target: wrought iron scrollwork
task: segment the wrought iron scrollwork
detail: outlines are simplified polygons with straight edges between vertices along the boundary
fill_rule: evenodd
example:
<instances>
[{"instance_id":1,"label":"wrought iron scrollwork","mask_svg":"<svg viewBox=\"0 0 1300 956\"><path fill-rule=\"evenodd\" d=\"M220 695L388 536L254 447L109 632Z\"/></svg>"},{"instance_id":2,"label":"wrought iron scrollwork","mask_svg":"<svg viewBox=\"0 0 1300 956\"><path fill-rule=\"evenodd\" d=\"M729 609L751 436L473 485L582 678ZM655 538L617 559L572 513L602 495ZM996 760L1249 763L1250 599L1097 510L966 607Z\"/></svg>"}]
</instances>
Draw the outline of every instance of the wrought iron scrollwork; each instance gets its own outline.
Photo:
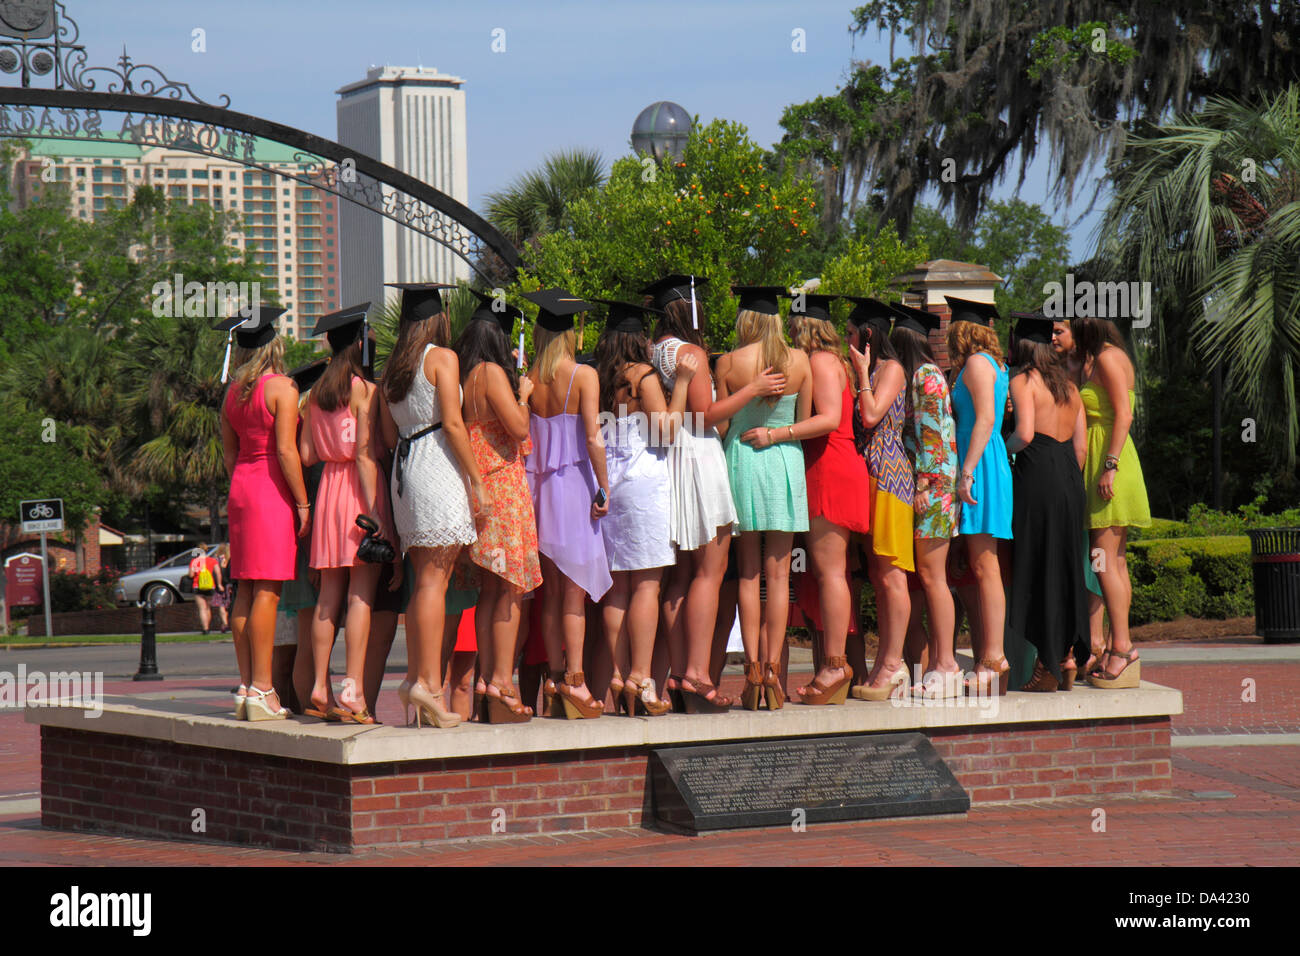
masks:
<instances>
[{"instance_id":1,"label":"wrought iron scrollwork","mask_svg":"<svg viewBox=\"0 0 1300 956\"><path fill-rule=\"evenodd\" d=\"M0 73L21 73L21 86L30 87L33 77L51 76L55 89L69 89L85 92L97 91L104 84L103 92L135 94L188 101L228 109L232 100L224 93L215 103L200 98L188 83L171 79L154 65L135 63L124 47L115 67L89 65L85 48L80 42L79 25L67 15L65 5L57 0L53 4L54 29L48 37L29 39L25 34L0 38Z\"/></svg>"}]
</instances>

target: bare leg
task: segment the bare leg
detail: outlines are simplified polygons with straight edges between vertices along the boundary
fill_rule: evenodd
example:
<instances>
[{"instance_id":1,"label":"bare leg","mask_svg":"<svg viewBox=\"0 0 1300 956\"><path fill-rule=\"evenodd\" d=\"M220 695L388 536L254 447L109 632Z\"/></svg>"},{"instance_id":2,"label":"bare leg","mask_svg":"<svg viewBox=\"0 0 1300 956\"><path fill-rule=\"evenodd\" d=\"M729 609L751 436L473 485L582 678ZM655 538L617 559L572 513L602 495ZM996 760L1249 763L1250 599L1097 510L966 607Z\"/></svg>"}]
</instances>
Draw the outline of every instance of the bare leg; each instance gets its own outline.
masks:
<instances>
[{"instance_id":1,"label":"bare leg","mask_svg":"<svg viewBox=\"0 0 1300 956\"><path fill-rule=\"evenodd\" d=\"M678 563L666 570L661 605L661 627L666 639L666 650L668 657L668 672L673 675L684 675L687 665L687 629L685 609L688 591L691 583L695 552L678 552Z\"/></svg>"},{"instance_id":2,"label":"bare leg","mask_svg":"<svg viewBox=\"0 0 1300 956\"><path fill-rule=\"evenodd\" d=\"M728 644L738 605L738 580L734 579L729 581L723 580L719 595L709 670L710 681L715 687L719 684L725 665Z\"/></svg>"},{"instance_id":3,"label":"bare leg","mask_svg":"<svg viewBox=\"0 0 1300 956\"><path fill-rule=\"evenodd\" d=\"M195 601L202 632L205 634L209 631L211 622L211 611L207 597L196 592L195 595Z\"/></svg>"},{"instance_id":4,"label":"bare leg","mask_svg":"<svg viewBox=\"0 0 1300 956\"><path fill-rule=\"evenodd\" d=\"M341 568L320 569L320 584L312 628L313 663L314 667L312 691L309 698L311 707L319 711L326 711L332 694L329 676L329 662L336 634L336 622L339 617L341 605L348 585L348 570Z\"/></svg>"},{"instance_id":5,"label":"bare leg","mask_svg":"<svg viewBox=\"0 0 1300 956\"><path fill-rule=\"evenodd\" d=\"M928 634L929 669L945 673L954 673L960 670L955 659L953 640L955 609L952 595L947 582L946 570L949 539L921 538L915 541L917 572L922 584L929 623Z\"/></svg>"},{"instance_id":6,"label":"bare leg","mask_svg":"<svg viewBox=\"0 0 1300 956\"><path fill-rule=\"evenodd\" d=\"M1128 655L1133 648L1129 629L1129 613L1131 601L1131 580L1128 573L1126 559L1127 527L1110 527L1091 530L1092 547L1102 549L1104 564L1098 575L1110 624L1110 653L1105 659L1103 669L1111 677L1121 673L1127 660L1119 655Z\"/></svg>"},{"instance_id":7,"label":"bare leg","mask_svg":"<svg viewBox=\"0 0 1300 956\"><path fill-rule=\"evenodd\" d=\"M980 653L976 660L976 672L995 673L987 667L980 667L980 661L998 662L1004 655L1005 596L997 552L997 541L989 534L966 535L969 560L977 581L980 631Z\"/></svg>"},{"instance_id":8,"label":"bare leg","mask_svg":"<svg viewBox=\"0 0 1300 956\"><path fill-rule=\"evenodd\" d=\"M615 570L611 575L613 584L601 602L601 610L605 642L612 669L610 689L621 695L623 678L627 673L629 658L629 639L626 620L631 596L631 580L633 572ZM616 698L613 702L616 708L618 703Z\"/></svg>"},{"instance_id":9,"label":"bare leg","mask_svg":"<svg viewBox=\"0 0 1300 956\"><path fill-rule=\"evenodd\" d=\"M868 559L868 568L876 597L879 634L879 647L868 683L875 688L883 687L903 663L902 653L911 606L905 571L873 552Z\"/></svg>"},{"instance_id":10,"label":"bare leg","mask_svg":"<svg viewBox=\"0 0 1300 956\"><path fill-rule=\"evenodd\" d=\"M764 662L781 666L786 650L786 637L789 609L789 574L793 532L764 532L764 574L767 584L767 599L765 604L766 646L761 648Z\"/></svg>"},{"instance_id":11,"label":"bare leg","mask_svg":"<svg viewBox=\"0 0 1300 956\"><path fill-rule=\"evenodd\" d=\"M282 584L281 581L247 581L247 588L251 593L251 604L247 621L247 630L251 654L251 682L248 687L264 691L272 688L271 662L275 631L275 621ZM278 695L272 694L266 705L275 711L279 706Z\"/></svg>"},{"instance_id":12,"label":"bare leg","mask_svg":"<svg viewBox=\"0 0 1300 956\"><path fill-rule=\"evenodd\" d=\"M624 676L639 683L650 677L656 635L657 613L662 569L654 568L628 573L629 599L628 612L624 622L624 631L628 640L621 642L621 652L628 656L619 662Z\"/></svg>"},{"instance_id":13,"label":"bare leg","mask_svg":"<svg viewBox=\"0 0 1300 956\"><path fill-rule=\"evenodd\" d=\"M372 610L381 567L371 563L362 563L353 566L348 572L347 609L345 621L345 676L353 682L355 699L343 705L358 713L366 709L364 689L366 651L372 624Z\"/></svg>"},{"instance_id":14,"label":"bare leg","mask_svg":"<svg viewBox=\"0 0 1300 956\"><path fill-rule=\"evenodd\" d=\"M372 714L377 714L377 703L385 674L387 661L395 638L398 614L394 611L382 610L373 612L371 620L371 632L367 643L364 670L364 694L366 705Z\"/></svg>"},{"instance_id":15,"label":"bare leg","mask_svg":"<svg viewBox=\"0 0 1300 956\"><path fill-rule=\"evenodd\" d=\"M447 709L458 713L463 720L469 720L472 708L472 689L475 670L476 652L453 651L448 669L448 675L445 687L445 695L447 699Z\"/></svg>"},{"instance_id":16,"label":"bare leg","mask_svg":"<svg viewBox=\"0 0 1300 956\"><path fill-rule=\"evenodd\" d=\"M741 633L745 656L748 661L763 661L760 646L760 630L763 620L760 586L761 560L761 535L755 532L743 532L739 538L738 568L739 574L738 601Z\"/></svg>"},{"instance_id":17,"label":"bare leg","mask_svg":"<svg viewBox=\"0 0 1300 956\"><path fill-rule=\"evenodd\" d=\"M431 693L437 693L442 686L443 665L442 652L446 614L445 598L449 577L460 546L437 548L416 547L409 550L414 578L414 590L407 609L408 680L413 684L418 681Z\"/></svg>"},{"instance_id":18,"label":"bare leg","mask_svg":"<svg viewBox=\"0 0 1300 956\"><path fill-rule=\"evenodd\" d=\"M845 656L851 609L851 600L847 574L848 530L817 516L810 519L810 529L806 537L812 563L812 570L817 579L822 617L822 655L818 661L815 681L822 687L828 687L844 678L844 670L840 667L828 667L826 658L836 658ZM799 688L797 692L801 693L807 688Z\"/></svg>"},{"instance_id":19,"label":"bare leg","mask_svg":"<svg viewBox=\"0 0 1300 956\"><path fill-rule=\"evenodd\" d=\"M714 638L718 623L719 594L726 571L728 551L731 546L730 530L723 530L714 540L691 553L693 574L686 601L687 662L684 676L702 683L713 683L710 676ZM754 580L754 607L757 608L757 558L755 557ZM716 695L712 692L705 696L707 700L714 700Z\"/></svg>"},{"instance_id":20,"label":"bare leg","mask_svg":"<svg viewBox=\"0 0 1300 956\"><path fill-rule=\"evenodd\" d=\"M254 590L253 582L247 581L239 585L232 611L232 635L240 678L240 683L246 686L252 681L251 647L248 631L248 622Z\"/></svg>"}]
</instances>

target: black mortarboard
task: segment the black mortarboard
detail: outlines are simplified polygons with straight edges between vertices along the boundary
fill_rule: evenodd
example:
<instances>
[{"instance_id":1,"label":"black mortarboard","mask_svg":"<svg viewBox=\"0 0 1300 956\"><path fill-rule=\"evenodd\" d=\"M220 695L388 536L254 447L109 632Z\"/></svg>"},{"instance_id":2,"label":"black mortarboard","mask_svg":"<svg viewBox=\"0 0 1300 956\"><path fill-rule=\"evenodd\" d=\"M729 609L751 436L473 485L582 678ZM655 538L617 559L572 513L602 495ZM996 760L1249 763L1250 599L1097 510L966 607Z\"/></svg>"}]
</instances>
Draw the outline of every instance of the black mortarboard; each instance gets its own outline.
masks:
<instances>
[{"instance_id":1,"label":"black mortarboard","mask_svg":"<svg viewBox=\"0 0 1300 956\"><path fill-rule=\"evenodd\" d=\"M451 284L432 282L423 283L386 283L386 286L401 290L401 306L400 321L412 322L425 320L443 311L443 304L439 289L455 288Z\"/></svg>"},{"instance_id":2,"label":"black mortarboard","mask_svg":"<svg viewBox=\"0 0 1300 956\"><path fill-rule=\"evenodd\" d=\"M989 320L1001 317L996 305L948 296L944 296L951 310L950 324L963 321L973 322L982 325L987 325Z\"/></svg>"},{"instance_id":3,"label":"black mortarboard","mask_svg":"<svg viewBox=\"0 0 1300 956\"><path fill-rule=\"evenodd\" d=\"M839 297L834 295L801 292L791 294L792 301L791 312L804 315L808 317L831 321L831 315L829 309L830 302ZM798 309L802 297L802 307Z\"/></svg>"},{"instance_id":4,"label":"black mortarboard","mask_svg":"<svg viewBox=\"0 0 1300 956\"><path fill-rule=\"evenodd\" d=\"M652 296L654 307L662 311L671 302L679 299L689 302L692 308L692 318L693 328L699 328L696 288L707 284L709 280L705 277L692 275L672 274L659 279L640 290L640 294Z\"/></svg>"},{"instance_id":5,"label":"black mortarboard","mask_svg":"<svg viewBox=\"0 0 1300 956\"><path fill-rule=\"evenodd\" d=\"M739 297L739 309L772 315L779 315L780 311L777 303L780 297L788 295L788 291L784 287L770 286L753 286L733 285L731 289L732 293Z\"/></svg>"},{"instance_id":6,"label":"black mortarboard","mask_svg":"<svg viewBox=\"0 0 1300 956\"><path fill-rule=\"evenodd\" d=\"M896 314L895 328L905 328L924 336L939 329L941 322L939 317L925 310L914 308L900 303L891 305Z\"/></svg>"},{"instance_id":7,"label":"black mortarboard","mask_svg":"<svg viewBox=\"0 0 1300 956\"><path fill-rule=\"evenodd\" d=\"M575 296L560 287L522 294L525 298L539 306L537 321L543 328L553 332L563 332L573 328L575 323L574 316L578 313L592 309L591 303Z\"/></svg>"},{"instance_id":8,"label":"black mortarboard","mask_svg":"<svg viewBox=\"0 0 1300 956\"><path fill-rule=\"evenodd\" d=\"M288 373L300 392L306 392L318 381L325 371L328 365L328 359L322 358L306 364L293 370Z\"/></svg>"},{"instance_id":9,"label":"black mortarboard","mask_svg":"<svg viewBox=\"0 0 1300 956\"><path fill-rule=\"evenodd\" d=\"M221 321L213 327L218 330L227 332L227 340L221 380L224 384L228 377L232 341L245 349L255 349L263 347L272 341L278 333L277 319L288 310L280 307L258 306L254 314L247 316L237 314Z\"/></svg>"},{"instance_id":10,"label":"black mortarboard","mask_svg":"<svg viewBox=\"0 0 1300 956\"><path fill-rule=\"evenodd\" d=\"M1025 340L1048 345L1052 344L1053 321L1045 316L1042 311L1036 312L1010 312L1010 317L1015 320L1014 335L1018 340Z\"/></svg>"},{"instance_id":11,"label":"black mortarboard","mask_svg":"<svg viewBox=\"0 0 1300 956\"><path fill-rule=\"evenodd\" d=\"M326 334L332 351L339 352L348 347L360 337L363 343L362 366L369 364L368 317L371 302L360 303L320 317L313 330L312 335Z\"/></svg>"},{"instance_id":12,"label":"black mortarboard","mask_svg":"<svg viewBox=\"0 0 1300 956\"><path fill-rule=\"evenodd\" d=\"M486 320L496 322L502 329L508 340L514 331L516 321L524 316L522 310L499 299L496 295L479 291L474 289L468 290L479 300L479 304L470 316L470 320Z\"/></svg>"},{"instance_id":13,"label":"black mortarboard","mask_svg":"<svg viewBox=\"0 0 1300 956\"><path fill-rule=\"evenodd\" d=\"M597 298L593 301L609 306L606 331L636 334L644 333L646 317L658 317L664 315L661 310L625 302Z\"/></svg>"},{"instance_id":14,"label":"black mortarboard","mask_svg":"<svg viewBox=\"0 0 1300 956\"><path fill-rule=\"evenodd\" d=\"M872 325L883 331L885 335L889 334L892 320L898 317L892 306L886 302L870 297L844 295L840 297L855 304L848 317L848 323L852 326Z\"/></svg>"}]
</instances>

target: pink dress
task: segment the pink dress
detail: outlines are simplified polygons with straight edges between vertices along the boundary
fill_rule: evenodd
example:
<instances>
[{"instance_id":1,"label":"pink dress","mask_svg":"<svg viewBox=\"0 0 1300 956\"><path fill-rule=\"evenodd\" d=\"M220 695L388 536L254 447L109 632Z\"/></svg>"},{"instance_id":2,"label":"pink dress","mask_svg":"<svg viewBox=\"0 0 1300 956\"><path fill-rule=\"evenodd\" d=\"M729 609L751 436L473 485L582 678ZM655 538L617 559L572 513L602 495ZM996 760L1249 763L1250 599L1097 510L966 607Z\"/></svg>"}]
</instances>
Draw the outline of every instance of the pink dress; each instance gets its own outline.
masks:
<instances>
[{"instance_id":1,"label":"pink dress","mask_svg":"<svg viewBox=\"0 0 1300 956\"><path fill-rule=\"evenodd\" d=\"M239 402L236 387L228 389L224 407L226 418L238 437L239 448L228 500L228 516L230 532L230 578L237 580L293 580L296 576L296 553L295 504L280 467L275 447L274 418L266 406L265 387L269 373L258 380L247 403Z\"/></svg>"},{"instance_id":2,"label":"pink dress","mask_svg":"<svg viewBox=\"0 0 1300 956\"><path fill-rule=\"evenodd\" d=\"M313 512L313 525L309 565L313 569L348 568L357 563L356 552L366 533L354 521L359 514L367 513L356 463L357 451L357 421L347 404L331 412L323 411L313 400L309 418L312 440L317 456L324 464ZM375 518L384 536L396 547L397 539L393 526L386 487L381 483L377 487L378 498ZM381 482L382 472L377 470L376 482Z\"/></svg>"}]
</instances>

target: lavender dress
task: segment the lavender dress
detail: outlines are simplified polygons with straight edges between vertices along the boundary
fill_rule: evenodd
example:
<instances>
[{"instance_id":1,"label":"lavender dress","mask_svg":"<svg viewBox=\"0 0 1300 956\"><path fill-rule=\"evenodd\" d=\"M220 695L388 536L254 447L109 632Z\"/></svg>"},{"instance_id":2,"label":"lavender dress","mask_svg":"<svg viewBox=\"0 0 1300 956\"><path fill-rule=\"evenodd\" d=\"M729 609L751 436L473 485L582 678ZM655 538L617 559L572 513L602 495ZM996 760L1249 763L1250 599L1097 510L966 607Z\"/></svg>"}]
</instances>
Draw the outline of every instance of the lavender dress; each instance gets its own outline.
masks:
<instances>
[{"instance_id":1,"label":"lavender dress","mask_svg":"<svg viewBox=\"0 0 1300 956\"><path fill-rule=\"evenodd\" d=\"M599 601L612 584L603 536L599 523L590 517L591 504L598 487L587 452L585 428L580 414L561 413L550 417L531 416L530 428L533 453L527 457L525 466L537 522L539 551L553 562L563 574L578 585L594 600ZM567 407L577 366L571 376L563 407Z\"/></svg>"}]
</instances>

